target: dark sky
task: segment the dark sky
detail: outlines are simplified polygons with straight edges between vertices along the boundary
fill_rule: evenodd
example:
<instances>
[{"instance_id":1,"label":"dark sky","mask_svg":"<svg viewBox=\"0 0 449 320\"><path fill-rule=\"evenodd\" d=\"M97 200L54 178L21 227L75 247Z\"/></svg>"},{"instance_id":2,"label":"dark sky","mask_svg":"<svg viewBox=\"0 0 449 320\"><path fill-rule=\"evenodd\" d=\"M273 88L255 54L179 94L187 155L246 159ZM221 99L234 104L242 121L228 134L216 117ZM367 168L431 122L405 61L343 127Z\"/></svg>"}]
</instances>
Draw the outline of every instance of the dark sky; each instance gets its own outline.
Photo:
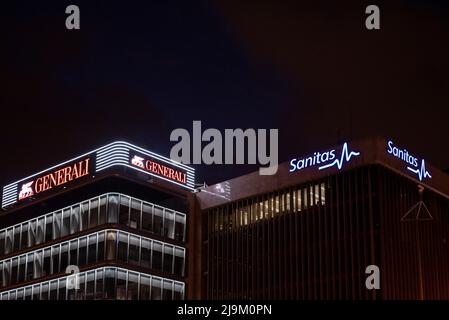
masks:
<instances>
[{"instance_id":1,"label":"dark sky","mask_svg":"<svg viewBox=\"0 0 449 320\"><path fill-rule=\"evenodd\" d=\"M342 140L370 136L390 137L442 168L449 168L449 7L446 1L312 1L312 6L303 1L46 1L16 1L12 4L2 4L0 15L0 52L1 160L0 181L2 185L116 139L126 139L167 156L173 143L168 140L171 130L181 127L191 130L192 120L202 120L204 128L279 128L280 152L283 160L324 148ZM256 169L242 166L211 167L197 166L198 181L216 182ZM381 8L381 31L365 30L365 6L376 3ZM65 6L76 3L81 9L81 31L70 31L65 28Z\"/></svg>"}]
</instances>

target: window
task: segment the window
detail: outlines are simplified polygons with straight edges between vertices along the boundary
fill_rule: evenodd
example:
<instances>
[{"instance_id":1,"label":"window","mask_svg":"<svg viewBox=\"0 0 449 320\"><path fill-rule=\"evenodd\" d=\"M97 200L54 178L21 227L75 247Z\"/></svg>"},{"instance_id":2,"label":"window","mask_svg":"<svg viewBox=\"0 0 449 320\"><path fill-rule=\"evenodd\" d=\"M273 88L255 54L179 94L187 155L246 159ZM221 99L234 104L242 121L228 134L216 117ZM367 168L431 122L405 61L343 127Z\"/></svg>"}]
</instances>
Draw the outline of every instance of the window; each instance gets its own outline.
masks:
<instances>
[{"instance_id":1,"label":"window","mask_svg":"<svg viewBox=\"0 0 449 320\"><path fill-rule=\"evenodd\" d=\"M184 274L184 250L183 250L179 248L175 248L175 252L174 269L174 273L177 275L179 275L183 276Z\"/></svg>"},{"instance_id":2,"label":"window","mask_svg":"<svg viewBox=\"0 0 449 320\"><path fill-rule=\"evenodd\" d=\"M136 229L140 229L140 221L141 205L141 201L137 201L139 200L132 199L131 204L130 217L130 221L129 226L132 228Z\"/></svg>"},{"instance_id":3,"label":"window","mask_svg":"<svg viewBox=\"0 0 449 320\"><path fill-rule=\"evenodd\" d=\"M104 292L103 285L104 276L104 272L102 269L96 271L96 286L95 295L95 299L102 299L103 297L103 290Z\"/></svg>"},{"instance_id":4,"label":"window","mask_svg":"<svg viewBox=\"0 0 449 320\"><path fill-rule=\"evenodd\" d=\"M53 238L53 217L52 215L48 215L47 217L46 215L45 237L45 241L47 242L52 240ZM23 231L22 234L23 236ZM23 229L23 226L22 227Z\"/></svg>"},{"instance_id":5,"label":"window","mask_svg":"<svg viewBox=\"0 0 449 320\"><path fill-rule=\"evenodd\" d=\"M154 209L154 216L153 220L154 226L153 224L154 232L157 234L162 235L163 227L163 209L155 206Z\"/></svg>"},{"instance_id":6,"label":"window","mask_svg":"<svg viewBox=\"0 0 449 320\"><path fill-rule=\"evenodd\" d=\"M20 243L21 231L21 226L19 225L14 228L14 241L13 250L15 251L20 250L20 246L21 242Z\"/></svg>"},{"instance_id":7,"label":"window","mask_svg":"<svg viewBox=\"0 0 449 320\"><path fill-rule=\"evenodd\" d=\"M143 202L142 211L142 229L147 231L152 232L153 230L153 226L152 228L153 222L152 206L150 204L144 203Z\"/></svg>"},{"instance_id":8,"label":"window","mask_svg":"<svg viewBox=\"0 0 449 320\"><path fill-rule=\"evenodd\" d=\"M115 297L115 269L109 268L108 267L105 271L105 283L104 298L107 299L114 299Z\"/></svg>"},{"instance_id":9,"label":"window","mask_svg":"<svg viewBox=\"0 0 449 320\"><path fill-rule=\"evenodd\" d=\"M175 217L174 213L170 210L165 210L164 230L164 236L170 238L170 239L174 239L174 231Z\"/></svg>"},{"instance_id":10,"label":"window","mask_svg":"<svg viewBox=\"0 0 449 320\"><path fill-rule=\"evenodd\" d=\"M163 299L166 300L173 300L173 295L172 282L170 281L164 280L163 283Z\"/></svg>"},{"instance_id":11,"label":"window","mask_svg":"<svg viewBox=\"0 0 449 320\"><path fill-rule=\"evenodd\" d=\"M98 225L99 210L98 206L99 202L98 199L95 199L90 201L90 205L89 224L89 228L92 228Z\"/></svg>"},{"instance_id":12,"label":"window","mask_svg":"<svg viewBox=\"0 0 449 320\"><path fill-rule=\"evenodd\" d=\"M40 300L40 285L34 285L33 288L33 298L31 299L36 300Z\"/></svg>"},{"instance_id":13,"label":"window","mask_svg":"<svg viewBox=\"0 0 449 320\"><path fill-rule=\"evenodd\" d=\"M151 296L150 297L151 291L151 279L149 276L141 275L140 282L140 294L139 299L142 300L150 300Z\"/></svg>"},{"instance_id":14,"label":"window","mask_svg":"<svg viewBox=\"0 0 449 320\"><path fill-rule=\"evenodd\" d=\"M53 229L54 233L53 235L53 239L56 239L60 237L61 235L61 223L62 213L63 212L59 211L55 213L53 217Z\"/></svg>"},{"instance_id":15,"label":"window","mask_svg":"<svg viewBox=\"0 0 449 320\"><path fill-rule=\"evenodd\" d=\"M25 281L25 276L26 276L25 272L26 266L26 255L22 255L21 257L20 255L19 262L18 279L19 282L21 282ZM1 271L1 267L0 269ZM1 281L0 283L1 285Z\"/></svg>"},{"instance_id":16,"label":"window","mask_svg":"<svg viewBox=\"0 0 449 320\"><path fill-rule=\"evenodd\" d=\"M24 298L24 289L22 288L23 289L18 289L17 292L17 300L23 300Z\"/></svg>"},{"instance_id":17,"label":"window","mask_svg":"<svg viewBox=\"0 0 449 320\"><path fill-rule=\"evenodd\" d=\"M71 213L70 230L70 234L75 234L73 233L79 232L80 228L79 218L80 212L80 206L78 205L72 207Z\"/></svg>"},{"instance_id":18,"label":"window","mask_svg":"<svg viewBox=\"0 0 449 320\"><path fill-rule=\"evenodd\" d=\"M120 210L119 215L120 215L119 219L119 223L123 225L128 225L129 223L129 215L130 205L129 207L130 198L125 196L120 196Z\"/></svg>"},{"instance_id":19,"label":"window","mask_svg":"<svg viewBox=\"0 0 449 320\"><path fill-rule=\"evenodd\" d=\"M78 261L78 265L81 266L85 265L87 262L87 237L84 237L79 239L79 250ZM94 234L94 236L90 236L89 239L92 237L94 238L94 242L96 237ZM94 246L93 252L94 250L94 256L96 251L95 247Z\"/></svg>"},{"instance_id":20,"label":"window","mask_svg":"<svg viewBox=\"0 0 449 320\"><path fill-rule=\"evenodd\" d=\"M139 290L138 281L139 276L137 273L129 272L128 275L128 282L127 299L130 300L138 300L138 293L139 295L138 288Z\"/></svg>"},{"instance_id":21,"label":"window","mask_svg":"<svg viewBox=\"0 0 449 320\"><path fill-rule=\"evenodd\" d=\"M99 224L102 225L106 223L107 204L107 198L106 196L102 196L100 199L99 217Z\"/></svg>"},{"instance_id":22,"label":"window","mask_svg":"<svg viewBox=\"0 0 449 320\"><path fill-rule=\"evenodd\" d=\"M183 285L179 284L180 283L175 283L174 286L174 292L173 299L175 300L179 300L183 299Z\"/></svg>"},{"instance_id":23,"label":"window","mask_svg":"<svg viewBox=\"0 0 449 320\"><path fill-rule=\"evenodd\" d=\"M97 247L96 249L97 243L97 236L95 235L91 235L90 237L89 235L88 250L88 264L97 262ZM81 244L80 246L80 255L81 253ZM82 265L81 263L80 261L80 265Z\"/></svg>"},{"instance_id":24,"label":"window","mask_svg":"<svg viewBox=\"0 0 449 320\"><path fill-rule=\"evenodd\" d=\"M152 279L151 294L151 299L154 300L161 300L162 298L162 283L161 279L153 277Z\"/></svg>"},{"instance_id":25,"label":"window","mask_svg":"<svg viewBox=\"0 0 449 320\"><path fill-rule=\"evenodd\" d=\"M51 250L50 248L46 248L44 252L43 270L43 271L42 275L45 276L51 274Z\"/></svg>"},{"instance_id":26,"label":"window","mask_svg":"<svg viewBox=\"0 0 449 320\"><path fill-rule=\"evenodd\" d=\"M25 300L31 300L32 298L32 288L31 286L26 288L25 289Z\"/></svg>"},{"instance_id":27,"label":"window","mask_svg":"<svg viewBox=\"0 0 449 320\"><path fill-rule=\"evenodd\" d=\"M106 260L114 260L116 257L116 245L117 233L111 231L107 233L106 255Z\"/></svg>"},{"instance_id":28,"label":"window","mask_svg":"<svg viewBox=\"0 0 449 320\"><path fill-rule=\"evenodd\" d=\"M162 244L158 242L154 241L153 242L153 249L152 254L153 252L152 259L152 268L156 270L161 271L162 269Z\"/></svg>"},{"instance_id":29,"label":"window","mask_svg":"<svg viewBox=\"0 0 449 320\"><path fill-rule=\"evenodd\" d=\"M43 283L41 289L41 295L40 299L43 300L47 300L49 299L48 294L49 296L49 283L47 282L48 283Z\"/></svg>"},{"instance_id":30,"label":"window","mask_svg":"<svg viewBox=\"0 0 449 320\"><path fill-rule=\"evenodd\" d=\"M58 294L58 280L55 280L50 282L50 292L49 299L52 300L57 300Z\"/></svg>"},{"instance_id":31,"label":"window","mask_svg":"<svg viewBox=\"0 0 449 320\"><path fill-rule=\"evenodd\" d=\"M18 258L14 258L15 259L12 259L11 276L11 282L9 283L13 284L17 283L18 275Z\"/></svg>"},{"instance_id":32,"label":"window","mask_svg":"<svg viewBox=\"0 0 449 320\"><path fill-rule=\"evenodd\" d=\"M37 219L36 237L36 244L40 244L43 243L44 239L44 235L45 219L44 217Z\"/></svg>"},{"instance_id":33,"label":"window","mask_svg":"<svg viewBox=\"0 0 449 320\"><path fill-rule=\"evenodd\" d=\"M27 255L26 270L26 275L25 279L28 281L33 279L34 273L34 255L35 254L31 253Z\"/></svg>"},{"instance_id":34,"label":"window","mask_svg":"<svg viewBox=\"0 0 449 320\"><path fill-rule=\"evenodd\" d=\"M12 228L6 231L5 253L6 254L7 254L11 253L13 248L12 249L13 241L13 230Z\"/></svg>"},{"instance_id":35,"label":"window","mask_svg":"<svg viewBox=\"0 0 449 320\"><path fill-rule=\"evenodd\" d=\"M66 300L66 279L59 279L59 283L58 298L60 300Z\"/></svg>"},{"instance_id":36,"label":"window","mask_svg":"<svg viewBox=\"0 0 449 320\"><path fill-rule=\"evenodd\" d=\"M0 256L1 256L5 254L5 231L0 231ZM1 273L1 269L0 271Z\"/></svg>"},{"instance_id":37,"label":"window","mask_svg":"<svg viewBox=\"0 0 449 320\"><path fill-rule=\"evenodd\" d=\"M118 196L116 195L109 195L108 198L108 223L117 223L118 221Z\"/></svg>"},{"instance_id":38,"label":"window","mask_svg":"<svg viewBox=\"0 0 449 320\"><path fill-rule=\"evenodd\" d=\"M61 245L60 266L60 272L65 272L66 268L67 268L68 264L69 245L66 243Z\"/></svg>"},{"instance_id":39,"label":"window","mask_svg":"<svg viewBox=\"0 0 449 320\"><path fill-rule=\"evenodd\" d=\"M38 251L34 253L34 278L38 278L42 276L43 257L43 251Z\"/></svg>"},{"instance_id":40,"label":"window","mask_svg":"<svg viewBox=\"0 0 449 320\"><path fill-rule=\"evenodd\" d=\"M173 273L173 252L174 248L173 246L164 244L164 249L163 266L163 270L164 272Z\"/></svg>"},{"instance_id":41,"label":"window","mask_svg":"<svg viewBox=\"0 0 449 320\"><path fill-rule=\"evenodd\" d=\"M130 236L129 243L129 262L130 264L139 265L139 256L140 242L140 238L134 236Z\"/></svg>"},{"instance_id":42,"label":"window","mask_svg":"<svg viewBox=\"0 0 449 320\"><path fill-rule=\"evenodd\" d=\"M81 219L81 230L85 230L88 229L89 225L89 203L88 201L81 203L80 221Z\"/></svg>"},{"instance_id":43,"label":"window","mask_svg":"<svg viewBox=\"0 0 449 320\"><path fill-rule=\"evenodd\" d=\"M141 249L141 264L140 264L142 267L149 268L151 267L151 241L146 239L142 239L141 244L142 242Z\"/></svg>"},{"instance_id":44,"label":"window","mask_svg":"<svg viewBox=\"0 0 449 320\"><path fill-rule=\"evenodd\" d=\"M78 240L75 240L70 242L70 251L69 256L70 258L68 264L71 265L78 265Z\"/></svg>"},{"instance_id":45,"label":"window","mask_svg":"<svg viewBox=\"0 0 449 320\"><path fill-rule=\"evenodd\" d=\"M28 235L28 247L34 246L36 242L36 222L34 219L32 222L31 220L29 224Z\"/></svg>"},{"instance_id":46,"label":"window","mask_svg":"<svg viewBox=\"0 0 449 320\"><path fill-rule=\"evenodd\" d=\"M118 260L120 261L127 262L128 254L128 235L124 233L120 232L119 235L118 254Z\"/></svg>"},{"instance_id":47,"label":"window","mask_svg":"<svg viewBox=\"0 0 449 320\"><path fill-rule=\"evenodd\" d=\"M7 260L3 265L3 286L8 286L10 283L10 272L11 260Z\"/></svg>"},{"instance_id":48,"label":"window","mask_svg":"<svg viewBox=\"0 0 449 320\"><path fill-rule=\"evenodd\" d=\"M62 237L69 235L70 227L70 218L71 212L70 208L67 208L63 210L62 227L61 234L61 238Z\"/></svg>"},{"instance_id":49,"label":"window","mask_svg":"<svg viewBox=\"0 0 449 320\"><path fill-rule=\"evenodd\" d=\"M126 272L122 270L117 270L117 280L116 295L116 299L119 300L126 300Z\"/></svg>"},{"instance_id":50,"label":"window","mask_svg":"<svg viewBox=\"0 0 449 320\"><path fill-rule=\"evenodd\" d=\"M182 215L178 213L176 214L175 227L175 239L179 241L185 241L184 235L185 233L185 222L186 218L185 215Z\"/></svg>"},{"instance_id":51,"label":"window","mask_svg":"<svg viewBox=\"0 0 449 320\"><path fill-rule=\"evenodd\" d=\"M90 271L92 272L88 272L86 278L86 299L90 300L94 298L95 294L95 271Z\"/></svg>"},{"instance_id":52,"label":"window","mask_svg":"<svg viewBox=\"0 0 449 320\"><path fill-rule=\"evenodd\" d=\"M59 273L60 269L59 267L60 257L60 248L58 244L57 246L53 246L51 250L52 250L52 273Z\"/></svg>"},{"instance_id":53,"label":"window","mask_svg":"<svg viewBox=\"0 0 449 320\"><path fill-rule=\"evenodd\" d=\"M98 234L98 243L97 256L97 260L100 261L104 260L105 258L105 234L106 233L102 232Z\"/></svg>"}]
</instances>

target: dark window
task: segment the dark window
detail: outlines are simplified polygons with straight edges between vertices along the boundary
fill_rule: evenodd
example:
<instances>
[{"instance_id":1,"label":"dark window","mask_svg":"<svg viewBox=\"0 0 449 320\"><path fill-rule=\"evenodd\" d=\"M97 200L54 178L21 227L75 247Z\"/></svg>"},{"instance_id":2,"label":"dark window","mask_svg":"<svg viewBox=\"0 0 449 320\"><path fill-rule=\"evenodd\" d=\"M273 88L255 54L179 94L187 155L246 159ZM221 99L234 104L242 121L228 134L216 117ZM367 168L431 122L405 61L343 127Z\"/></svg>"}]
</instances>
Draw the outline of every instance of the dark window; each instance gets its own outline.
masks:
<instances>
[{"instance_id":1,"label":"dark window","mask_svg":"<svg viewBox=\"0 0 449 320\"><path fill-rule=\"evenodd\" d=\"M123 233L119 233L118 255L118 260L120 261L127 262L128 254L128 237L127 235Z\"/></svg>"},{"instance_id":2,"label":"dark window","mask_svg":"<svg viewBox=\"0 0 449 320\"><path fill-rule=\"evenodd\" d=\"M21 226L19 225L14 228L14 251L16 251L20 250L20 246L21 242L20 243L21 230Z\"/></svg>"},{"instance_id":3,"label":"dark window","mask_svg":"<svg viewBox=\"0 0 449 320\"><path fill-rule=\"evenodd\" d=\"M56 246L52 248L52 262L53 266L52 273L59 273L60 251L60 250L59 246Z\"/></svg>"},{"instance_id":4,"label":"dark window","mask_svg":"<svg viewBox=\"0 0 449 320\"><path fill-rule=\"evenodd\" d=\"M117 233L115 232L108 232L107 235L107 239L106 256L106 260L115 260L116 258Z\"/></svg>"},{"instance_id":5,"label":"dark window","mask_svg":"<svg viewBox=\"0 0 449 320\"><path fill-rule=\"evenodd\" d=\"M152 206L149 204L143 203L142 222L142 229L148 231L152 232L153 230L153 226L152 228L153 223Z\"/></svg>"},{"instance_id":6,"label":"dark window","mask_svg":"<svg viewBox=\"0 0 449 320\"><path fill-rule=\"evenodd\" d=\"M120 210L119 215L120 215L119 219L119 223L123 225L128 225L129 221L129 212L130 208L129 205L130 199L129 197L121 196L120 197Z\"/></svg>"},{"instance_id":7,"label":"dark window","mask_svg":"<svg viewBox=\"0 0 449 320\"><path fill-rule=\"evenodd\" d=\"M81 266L85 265L87 262L87 237L84 237L79 240L79 248L78 265ZM95 239L95 236L92 237ZM94 251L96 251L95 248ZM90 253L89 254L90 256Z\"/></svg>"},{"instance_id":8,"label":"dark window","mask_svg":"<svg viewBox=\"0 0 449 320\"><path fill-rule=\"evenodd\" d=\"M164 266L163 267L163 271L170 273L174 272L173 271L173 246L165 245L164 246L164 255L163 262Z\"/></svg>"},{"instance_id":9,"label":"dark window","mask_svg":"<svg viewBox=\"0 0 449 320\"><path fill-rule=\"evenodd\" d=\"M103 298L104 290L103 285L104 275L104 271L102 270L97 270L96 275L96 284L95 299L101 299Z\"/></svg>"},{"instance_id":10,"label":"dark window","mask_svg":"<svg viewBox=\"0 0 449 320\"><path fill-rule=\"evenodd\" d=\"M157 242L153 242L152 268L156 270L161 271L162 269L162 244Z\"/></svg>"},{"instance_id":11,"label":"dark window","mask_svg":"<svg viewBox=\"0 0 449 320\"><path fill-rule=\"evenodd\" d=\"M156 278L152 278L151 296L151 300L161 300L162 298L162 282L160 279Z\"/></svg>"},{"instance_id":12,"label":"dark window","mask_svg":"<svg viewBox=\"0 0 449 320\"><path fill-rule=\"evenodd\" d=\"M81 215L80 213L81 221L81 230L85 230L88 229L89 225L89 202L87 201L81 204Z\"/></svg>"},{"instance_id":13,"label":"dark window","mask_svg":"<svg viewBox=\"0 0 449 320\"><path fill-rule=\"evenodd\" d=\"M89 225L89 228L92 228L98 225L98 216L99 214L98 201L96 198L95 200L91 200L90 205Z\"/></svg>"},{"instance_id":14,"label":"dark window","mask_svg":"<svg viewBox=\"0 0 449 320\"><path fill-rule=\"evenodd\" d=\"M141 257L141 266L146 268L150 268L151 266L151 243L149 240L143 239L142 238Z\"/></svg>"},{"instance_id":15,"label":"dark window","mask_svg":"<svg viewBox=\"0 0 449 320\"><path fill-rule=\"evenodd\" d=\"M103 261L105 258L105 236L104 232L100 232L102 233L98 234L98 249L97 251L98 261Z\"/></svg>"},{"instance_id":16,"label":"dark window","mask_svg":"<svg viewBox=\"0 0 449 320\"><path fill-rule=\"evenodd\" d=\"M142 300L148 300L150 299L151 289L151 278L147 276L142 275L140 281L140 295L139 299Z\"/></svg>"},{"instance_id":17,"label":"dark window","mask_svg":"<svg viewBox=\"0 0 449 320\"><path fill-rule=\"evenodd\" d=\"M140 243L139 238L134 236L130 236L129 251L129 263L137 265L139 264L139 253Z\"/></svg>"},{"instance_id":18,"label":"dark window","mask_svg":"<svg viewBox=\"0 0 449 320\"><path fill-rule=\"evenodd\" d=\"M104 298L107 299L114 299L115 297L115 270L113 269L106 269L105 276L105 283Z\"/></svg>"},{"instance_id":19,"label":"dark window","mask_svg":"<svg viewBox=\"0 0 449 320\"><path fill-rule=\"evenodd\" d=\"M69 235L70 227L70 208L66 209L64 209L63 212L62 226L61 235L63 237Z\"/></svg>"},{"instance_id":20,"label":"dark window","mask_svg":"<svg viewBox=\"0 0 449 320\"><path fill-rule=\"evenodd\" d=\"M116 195L109 195L108 198L108 222L111 223L117 223L118 221L118 196Z\"/></svg>"},{"instance_id":21,"label":"dark window","mask_svg":"<svg viewBox=\"0 0 449 320\"><path fill-rule=\"evenodd\" d=\"M157 235L158 234L162 235L163 229L163 209L155 206L154 209L154 216L153 220L154 226L153 224L154 231Z\"/></svg>"},{"instance_id":22,"label":"dark window","mask_svg":"<svg viewBox=\"0 0 449 320\"><path fill-rule=\"evenodd\" d=\"M53 219L52 215L50 215L46 217L45 237L45 239L46 243L47 242L52 240L53 238ZM23 231L22 234L23 236ZM22 241L23 243L23 240Z\"/></svg>"},{"instance_id":23,"label":"dark window","mask_svg":"<svg viewBox=\"0 0 449 320\"><path fill-rule=\"evenodd\" d=\"M126 300L126 272L121 270L117 270L117 279L116 298L118 300Z\"/></svg>"},{"instance_id":24,"label":"dark window","mask_svg":"<svg viewBox=\"0 0 449 320\"><path fill-rule=\"evenodd\" d=\"M106 223L107 202L107 198L106 196L102 196L100 199L99 219L99 224L101 225Z\"/></svg>"},{"instance_id":25,"label":"dark window","mask_svg":"<svg viewBox=\"0 0 449 320\"><path fill-rule=\"evenodd\" d=\"M136 229L140 229L141 201L140 201L133 199L132 198L131 204L130 217L130 221L129 226L132 228Z\"/></svg>"},{"instance_id":26,"label":"dark window","mask_svg":"<svg viewBox=\"0 0 449 320\"><path fill-rule=\"evenodd\" d=\"M129 271L128 280L127 300L138 300L138 274L137 274L130 272Z\"/></svg>"},{"instance_id":27,"label":"dark window","mask_svg":"<svg viewBox=\"0 0 449 320\"><path fill-rule=\"evenodd\" d=\"M91 235L90 237L89 235L88 252L88 262L89 264L97 262L97 252L96 243L97 239L96 235ZM81 248L80 249L81 251Z\"/></svg>"}]
</instances>

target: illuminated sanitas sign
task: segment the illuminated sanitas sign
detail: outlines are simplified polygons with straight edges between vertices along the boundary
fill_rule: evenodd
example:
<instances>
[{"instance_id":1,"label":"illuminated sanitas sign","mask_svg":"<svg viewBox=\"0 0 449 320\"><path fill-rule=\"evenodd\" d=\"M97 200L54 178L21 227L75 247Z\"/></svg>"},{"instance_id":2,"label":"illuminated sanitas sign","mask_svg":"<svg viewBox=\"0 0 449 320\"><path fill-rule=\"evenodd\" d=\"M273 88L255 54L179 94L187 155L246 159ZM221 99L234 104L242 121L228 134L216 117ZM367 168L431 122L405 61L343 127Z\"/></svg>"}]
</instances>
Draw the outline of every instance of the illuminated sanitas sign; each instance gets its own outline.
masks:
<instances>
[{"instance_id":1,"label":"illuminated sanitas sign","mask_svg":"<svg viewBox=\"0 0 449 320\"><path fill-rule=\"evenodd\" d=\"M146 159L143 157L137 155L133 155L135 156L131 159L131 164L142 169L146 171L176 182L184 184L188 183L187 182L187 176L186 172L176 169L172 168L168 166L155 161Z\"/></svg>"},{"instance_id":2,"label":"illuminated sanitas sign","mask_svg":"<svg viewBox=\"0 0 449 320\"><path fill-rule=\"evenodd\" d=\"M431 174L427 170L425 165L425 161L423 158L419 164L418 158L409 153L406 149L399 148L394 145L393 141L389 140L387 144L387 153L392 155L407 163L407 170L417 175L418 179L421 181L426 178L432 178Z\"/></svg>"},{"instance_id":3,"label":"illuminated sanitas sign","mask_svg":"<svg viewBox=\"0 0 449 320\"><path fill-rule=\"evenodd\" d=\"M292 172L319 165L318 169L321 170L336 166L340 170L345 162L349 162L352 157L359 156L361 152L350 151L347 143L345 142L343 145L338 157L335 148L324 152L316 152L311 156L304 158L299 159L295 158L290 161L290 165L291 167L289 171Z\"/></svg>"},{"instance_id":4,"label":"illuminated sanitas sign","mask_svg":"<svg viewBox=\"0 0 449 320\"><path fill-rule=\"evenodd\" d=\"M36 178L35 180L26 182L21 185L21 189L18 196L18 200L22 200L37 194L50 190L54 188L65 184L72 181L76 180L89 174L89 165L90 157L80 161L49 173L43 176Z\"/></svg>"}]
</instances>

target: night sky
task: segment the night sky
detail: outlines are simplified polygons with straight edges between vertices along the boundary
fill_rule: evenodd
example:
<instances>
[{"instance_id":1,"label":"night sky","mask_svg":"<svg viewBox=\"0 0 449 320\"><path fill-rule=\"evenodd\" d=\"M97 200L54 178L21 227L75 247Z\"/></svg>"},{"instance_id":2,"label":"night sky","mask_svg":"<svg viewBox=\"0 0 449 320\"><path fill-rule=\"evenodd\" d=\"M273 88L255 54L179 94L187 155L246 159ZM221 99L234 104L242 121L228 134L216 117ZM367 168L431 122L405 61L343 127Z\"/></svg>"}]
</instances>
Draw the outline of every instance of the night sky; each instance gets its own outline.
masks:
<instances>
[{"instance_id":1,"label":"night sky","mask_svg":"<svg viewBox=\"0 0 449 320\"><path fill-rule=\"evenodd\" d=\"M15 0L13 4L2 3L0 15L0 57L1 155L0 184L3 185L117 139L125 139L167 156L173 143L169 141L170 131L179 127L191 130L193 120L201 120L204 128L279 128L281 160L319 150L344 140L373 136L392 138L412 152L443 168L449 168L449 1L312 1L313 6L300 1L27 1ZM206 181L210 184L252 171L255 167L235 166L197 166L198 182ZM365 9L368 4L377 4L381 11L381 31L370 31L365 28ZM65 8L70 4L79 5L81 13L81 30L67 30Z\"/></svg>"}]
</instances>

